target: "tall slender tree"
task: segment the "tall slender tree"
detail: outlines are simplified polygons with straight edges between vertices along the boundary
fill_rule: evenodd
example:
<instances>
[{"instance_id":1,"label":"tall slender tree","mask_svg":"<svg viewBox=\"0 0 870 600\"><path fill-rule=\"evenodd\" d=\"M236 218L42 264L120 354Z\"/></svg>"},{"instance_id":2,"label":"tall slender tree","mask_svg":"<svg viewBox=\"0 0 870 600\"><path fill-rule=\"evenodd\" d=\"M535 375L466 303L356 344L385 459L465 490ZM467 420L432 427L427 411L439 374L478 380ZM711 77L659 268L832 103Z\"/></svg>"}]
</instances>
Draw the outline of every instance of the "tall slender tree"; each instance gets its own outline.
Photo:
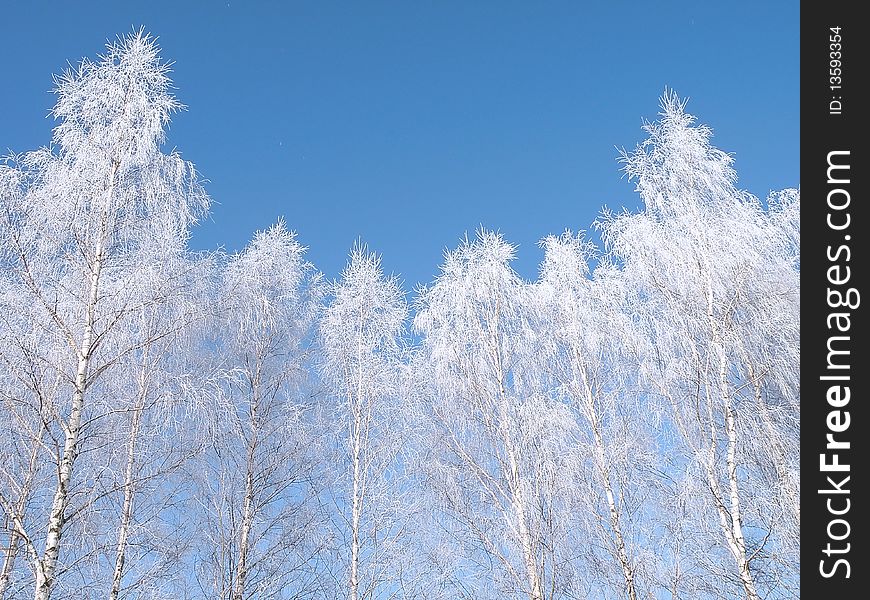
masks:
<instances>
[{"instance_id":1,"label":"tall slender tree","mask_svg":"<svg viewBox=\"0 0 870 600\"><path fill-rule=\"evenodd\" d=\"M228 258L216 305L217 331L212 358L221 380L209 426L210 440L201 479L208 536L202 551L209 558L201 563L198 575L206 596L235 600L251 598L281 598L293 590L306 591L314 577L305 571L317 544L309 533L317 530L310 504L310 432L306 425L305 372L319 277L304 257L304 249L281 221L267 230L258 232L244 251Z\"/></svg>"},{"instance_id":2,"label":"tall slender tree","mask_svg":"<svg viewBox=\"0 0 870 600\"><path fill-rule=\"evenodd\" d=\"M106 500L115 508L116 516L107 508L101 509L102 521L107 525L108 561L112 566L108 579L109 599L114 600L134 590L141 595L145 589L159 589L176 575L173 571L187 545L188 530L185 522L176 518L178 497L186 493L179 480L184 477L183 469L196 453L200 442L195 422L188 415L201 408L204 385L202 374L208 371L195 368L199 360L190 354L200 349L198 344L207 315L207 287L214 264L209 255L200 257L184 256L150 267L152 281L162 282L161 303L145 306L127 324L127 335L134 339L151 339L155 340L127 356L106 386L105 392L115 398L114 413L106 416L111 432L108 437L109 444L120 450L110 464L115 476L109 479Z\"/></svg>"},{"instance_id":3,"label":"tall slender tree","mask_svg":"<svg viewBox=\"0 0 870 600\"><path fill-rule=\"evenodd\" d=\"M406 596L399 592L401 563L408 560L400 554L409 533L403 485L403 467L399 460L406 432L405 413L401 410L402 336L407 313L403 292L396 278L384 276L378 256L358 244L353 249L341 279L333 285L331 303L326 307L319 327L323 357L321 371L333 399L331 429L336 440L333 478L337 485L335 508L339 515L339 540L344 540L346 547L340 550L346 565L346 597L351 600Z\"/></svg>"},{"instance_id":4,"label":"tall slender tree","mask_svg":"<svg viewBox=\"0 0 870 600\"><path fill-rule=\"evenodd\" d=\"M561 546L566 521L560 486L564 485L571 419L563 405L537 388L532 361L542 342L535 328L533 290L509 266L515 250L498 234L482 230L474 241L467 240L455 251L449 253L434 285L420 294L415 326L422 337L423 363L430 365L431 413L441 453L431 481L442 488L445 515L461 524L469 561L481 570L475 577L495 579L499 587L475 591L482 596L519 594L532 600L556 597L565 590Z\"/></svg>"},{"instance_id":5,"label":"tall slender tree","mask_svg":"<svg viewBox=\"0 0 870 600\"><path fill-rule=\"evenodd\" d=\"M63 381L63 388L44 410L50 420L41 460L53 462L56 469L50 501L30 514L42 514L42 524L26 523L9 498L3 498L4 510L24 542L34 573L37 600L48 600L55 586L64 535L70 525L70 503L80 482L76 477L79 459L93 429L84 426L97 413L111 408L96 392L101 379L131 353L151 343L154 337L135 339L119 334L125 323L145 306L163 302L144 266L161 263L184 251L189 227L207 209L208 201L192 166L175 154L163 154L160 149L171 113L181 107L169 92L168 66L160 60L154 40L140 31L108 45L106 54L95 62L86 60L57 79L57 103L52 114L59 120L52 147L23 155L18 162L25 188L20 201L4 209L3 253L8 280L20 291L19 309L45 332L46 343L38 360ZM13 351L6 359L19 365L21 357ZM159 338L163 331L149 333Z\"/></svg>"},{"instance_id":6,"label":"tall slender tree","mask_svg":"<svg viewBox=\"0 0 870 600\"><path fill-rule=\"evenodd\" d=\"M642 597L640 547L641 497L651 489L646 483L652 444L645 431L642 405L633 394L636 350L633 346L630 321L624 308L628 297L620 271L605 262L590 274L588 263L594 256L594 246L581 236L566 232L560 236L550 236L541 241L545 254L536 290L540 305L539 327L542 340L539 368L555 397L562 399L574 415L577 427L576 467L578 476L577 495L582 497L577 510L589 513L596 526L589 534L605 550L601 566L612 565L620 574L619 594L631 600Z\"/></svg>"},{"instance_id":7,"label":"tall slender tree","mask_svg":"<svg viewBox=\"0 0 870 600\"><path fill-rule=\"evenodd\" d=\"M710 144L711 130L695 124L676 95L668 91L662 98L662 119L645 127L650 137L633 152L624 155L626 173L635 181L646 208L642 213L611 215L602 220L602 232L612 256L620 263L640 297L641 322L656 351L647 354L644 369L656 393L670 402L674 429L680 432L685 450L685 468L700 479L720 540L733 566L718 575L733 578L744 597L754 600L767 595L779 578L772 574L778 561L769 559L777 552L788 518L776 504L768 501L770 486L782 491L787 512L796 509L798 387L796 378L799 317L799 282L794 253L794 230L783 229L789 209L769 214L755 197L737 189L731 157Z\"/></svg>"}]
</instances>

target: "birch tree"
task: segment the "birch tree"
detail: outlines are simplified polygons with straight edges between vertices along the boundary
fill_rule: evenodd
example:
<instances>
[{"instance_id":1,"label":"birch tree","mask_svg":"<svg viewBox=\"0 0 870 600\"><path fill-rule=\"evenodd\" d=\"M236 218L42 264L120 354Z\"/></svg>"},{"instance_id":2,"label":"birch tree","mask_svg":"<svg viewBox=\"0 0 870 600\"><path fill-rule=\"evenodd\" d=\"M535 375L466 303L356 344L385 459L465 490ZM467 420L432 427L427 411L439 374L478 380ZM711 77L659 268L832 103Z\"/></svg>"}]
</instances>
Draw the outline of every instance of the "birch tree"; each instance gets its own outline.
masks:
<instances>
[{"instance_id":1,"label":"birch tree","mask_svg":"<svg viewBox=\"0 0 870 600\"><path fill-rule=\"evenodd\" d=\"M648 469L654 449L646 430L643 407L638 403L632 373L638 350L633 347L630 322L625 309L631 297L618 270L605 262L590 274L588 263L594 255L594 246L581 236L566 232L560 236L549 236L541 242L545 254L536 291L541 304L540 328L543 336L540 367L557 397L566 403L577 421L577 495L582 499L576 504L579 512L590 513L596 526L590 533L606 551L601 564L615 566L620 574L619 594L631 600L645 596L641 586L641 557L646 548L638 547L642 530L650 532L649 514L641 510L645 495L650 493ZM601 575L609 569L596 568Z\"/></svg>"},{"instance_id":2,"label":"birch tree","mask_svg":"<svg viewBox=\"0 0 870 600\"><path fill-rule=\"evenodd\" d=\"M160 60L154 40L140 31L107 46L106 54L95 62L86 60L57 79L53 147L21 155L15 165L23 191L5 207L2 246L5 282L21 293L17 305L23 316L45 339L35 361L46 376L58 379L57 395L31 394L45 423L45 443L35 438L41 456L34 460L52 465L51 499L34 508L28 520L4 493L3 510L26 550L33 572L36 600L48 600L55 586L66 532L78 510L69 508L81 482L76 477L81 455L94 428L84 426L100 412L110 410L110 398L100 399L99 382L131 353L150 344L153 339L131 339L117 333L142 307L161 303L143 269L184 251L190 225L207 210L208 200L191 165L175 154L163 154L160 149L171 113L181 107L169 93L168 67ZM4 362L22 365L21 345L4 350ZM22 380L20 390L29 389Z\"/></svg>"},{"instance_id":3,"label":"birch tree","mask_svg":"<svg viewBox=\"0 0 870 600\"><path fill-rule=\"evenodd\" d=\"M322 355L321 374L335 403L331 407L334 418L329 420L336 441L335 468L328 471L336 482L335 510L338 514L339 538L344 546L340 552L346 565L344 596L351 600L406 596L402 591L402 562L409 562L402 550L408 536L407 501L399 457L405 440L407 411L402 411L402 335L407 314L403 292L396 278L383 276L379 256L356 244L341 278L332 288L332 301L325 309L320 325Z\"/></svg>"},{"instance_id":4,"label":"birch tree","mask_svg":"<svg viewBox=\"0 0 870 600\"><path fill-rule=\"evenodd\" d=\"M641 299L642 323L656 351L647 355L643 371L652 383L654 392L670 404L674 427L681 435L685 450L687 474L697 477L718 530L719 546L726 549L732 566L718 575L732 579L744 597L755 600L777 589L776 558L786 516L768 497L771 486L782 493L788 511L798 510L796 488L799 399L797 384L798 310L799 281L794 252L794 232L781 227L788 220L764 211L758 199L736 188L731 157L710 144L711 130L695 125L675 93L663 95L661 121L645 125L649 138L633 152L624 155L626 173L634 180L646 208L639 214L606 215L601 224L603 236L614 259L622 265Z\"/></svg>"},{"instance_id":5,"label":"birch tree","mask_svg":"<svg viewBox=\"0 0 870 600\"><path fill-rule=\"evenodd\" d=\"M110 509L103 511L102 521L107 522L107 560L112 566L109 578L109 599L113 600L134 590L142 596L148 590L159 590L170 584L190 534L187 520L177 518L178 498L186 495L183 469L196 453L199 443L196 418L192 417L201 407L207 369L197 369L201 361L190 354L202 349L198 343L206 314L208 276L214 265L208 255L201 257L178 256L175 260L151 266L150 280L163 283L162 303L145 307L126 325L132 339L151 339L155 341L128 355L105 390L116 399L114 414L106 416L112 430L111 443L117 450L111 468L116 474L110 481L105 496L116 512L114 519L109 519Z\"/></svg>"},{"instance_id":6,"label":"birch tree","mask_svg":"<svg viewBox=\"0 0 870 600\"><path fill-rule=\"evenodd\" d=\"M309 445L312 439L306 423L305 370L308 357L307 345L313 324L318 279L295 235L281 222L257 234L245 250L229 258L223 273L217 305L218 334L213 355L221 381L210 425L210 439L201 484L208 536L202 543L202 561L196 573L205 596L238 600L249 598L283 598L310 588L314 579L309 561L317 552L317 541L309 539L317 528L311 498Z\"/></svg>"},{"instance_id":7,"label":"birch tree","mask_svg":"<svg viewBox=\"0 0 870 600\"><path fill-rule=\"evenodd\" d=\"M420 293L414 325L422 337L422 362L430 365L431 414L441 452L431 478L441 489L445 515L463 529L463 547L474 570L471 577L496 584L474 589L476 597L523 595L531 600L558 597L571 587L564 537L568 521L564 510L564 476L572 420L562 404L536 389L532 358L541 346L533 317L532 289L509 266L515 250L497 234L482 230L474 241L466 240L457 250L448 253L436 283Z\"/></svg>"}]
</instances>

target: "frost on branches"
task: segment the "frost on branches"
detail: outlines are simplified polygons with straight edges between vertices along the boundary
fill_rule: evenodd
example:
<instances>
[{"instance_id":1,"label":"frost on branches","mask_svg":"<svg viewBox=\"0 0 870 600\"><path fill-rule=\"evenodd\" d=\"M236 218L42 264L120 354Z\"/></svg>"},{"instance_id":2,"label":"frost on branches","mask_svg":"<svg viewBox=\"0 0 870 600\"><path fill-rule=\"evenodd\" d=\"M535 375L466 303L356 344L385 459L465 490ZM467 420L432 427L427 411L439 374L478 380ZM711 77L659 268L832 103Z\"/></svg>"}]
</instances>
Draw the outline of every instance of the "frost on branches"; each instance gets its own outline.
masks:
<instances>
[{"instance_id":1,"label":"frost on branches","mask_svg":"<svg viewBox=\"0 0 870 600\"><path fill-rule=\"evenodd\" d=\"M22 586L31 588L36 599L48 599L56 588L64 595L83 584L57 578L74 565L84 571L99 568L97 553L104 552L99 529L115 519L117 528L124 528L125 514L105 514L97 528L91 523L104 500L116 504L125 486L114 481L111 434L127 400L111 393L114 378L124 376L133 363L149 364L162 339L179 334L191 319L169 320L172 309L147 315L160 305L172 303L188 287L185 247L189 227L206 211L209 202L191 165L175 154L162 154L160 147L170 114L180 106L169 92L168 68L160 60L153 40L140 32L113 43L96 63L87 60L57 79L53 146L9 159L3 173L2 276L3 313L2 356L8 375L3 382L4 422L12 430L4 438L4 477L0 495L8 531L0 594L17 593ZM119 532L116 549L124 553L124 534ZM104 585L108 594L112 577L108 575Z\"/></svg>"},{"instance_id":2,"label":"frost on branches","mask_svg":"<svg viewBox=\"0 0 870 600\"><path fill-rule=\"evenodd\" d=\"M56 79L55 129L50 147L6 158L0 174L0 600L30 598L412 599L797 598L799 567L799 190L780 190L763 201L738 188L732 157L711 145L712 132L687 113L685 102L666 90L659 119L645 126L646 140L621 160L644 205L638 213L602 211L593 236L568 231L542 239L544 255L537 281L526 281L510 267L517 250L498 233L482 229L446 254L438 276L409 302L397 277L383 274L379 257L357 243L339 280L328 282L305 257L305 249L282 221L258 233L241 253L193 253L187 247L190 227L206 214L210 202L191 163L161 149L171 114L180 108L154 39L140 31L119 39L96 61L87 60Z\"/></svg>"}]
</instances>

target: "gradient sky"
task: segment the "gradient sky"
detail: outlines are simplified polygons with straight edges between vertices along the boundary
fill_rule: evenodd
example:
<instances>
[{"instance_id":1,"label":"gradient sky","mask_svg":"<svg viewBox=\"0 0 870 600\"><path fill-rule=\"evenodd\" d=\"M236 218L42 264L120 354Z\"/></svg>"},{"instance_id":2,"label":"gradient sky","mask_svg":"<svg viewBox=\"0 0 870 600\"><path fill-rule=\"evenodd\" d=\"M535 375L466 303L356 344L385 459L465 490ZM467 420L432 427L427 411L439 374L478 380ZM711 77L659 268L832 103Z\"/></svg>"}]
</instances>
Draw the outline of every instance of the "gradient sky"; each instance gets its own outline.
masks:
<instances>
[{"instance_id":1,"label":"gradient sky","mask_svg":"<svg viewBox=\"0 0 870 600\"><path fill-rule=\"evenodd\" d=\"M616 146L630 148L643 139L642 120L655 118L665 85L690 98L687 110L715 129L714 144L734 154L741 186L759 196L799 184L799 2L652 1L564 2L429 1L381 2L176 2L9 2L0 9L0 50L5 58L0 77L0 148L20 153L49 143L52 76L84 56L96 57L107 40L141 26L158 36L164 58L172 61L177 96L189 109L173 118L168 143L199 167L215 204L210 220L196 229L191 243L195 249L241 249L253 233L283 216L309 250L308 257L329 277L338 276L356 237L383 255L384 269L401 275L408 287L433 279L445 251L479 226L501 230L519 249L518 272L534 278L541 255L536 241L549 233L588 228L603 206L637 208L638 198L619 170Z\"/></svg>"}]
</instances>

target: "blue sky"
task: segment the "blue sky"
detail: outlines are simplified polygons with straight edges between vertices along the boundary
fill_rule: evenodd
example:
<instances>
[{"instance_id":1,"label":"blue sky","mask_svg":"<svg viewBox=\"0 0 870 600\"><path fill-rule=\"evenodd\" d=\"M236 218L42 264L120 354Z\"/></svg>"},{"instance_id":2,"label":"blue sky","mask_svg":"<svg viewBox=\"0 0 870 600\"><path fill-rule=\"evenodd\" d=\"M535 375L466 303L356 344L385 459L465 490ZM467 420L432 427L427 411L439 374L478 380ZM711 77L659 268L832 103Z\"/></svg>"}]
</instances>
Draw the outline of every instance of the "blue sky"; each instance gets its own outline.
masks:
<instances>
[{"instance_id":1,"label":"blue sky","mask_svg":"<svg viewBox=\"0 0 870 600\"><path fill-rule=\"evenodd\" d=\"M358 236L383 255L384 268L400 275L409 287L432 280L445 250L480 225L501 230L519 249L518 271L533 278L541 255L536 241L549 233L588 228L603 206L637 208L637 197L619 170L616 146L632 147L642 139L641 120L654 118L665 85L690 98L688 110L715 129L714 144L734 154L741 187L763 197L772 189L799 186L799 2L681 2L616 0L607 2L204 2L7 2L0 17L0 49L5 58L0 79L0 149L21 152L49 143L52 75L83 56L94 57L108 39L142 26L159 37L165 59L172 59L177 96L189 109L174 118L168 140L209 179L207 188L216 203L210 221L197 228L191 243L196 249L240 249L254 233L282 215L309 249L308 258L329 277L337 276Z\"/></svg>"}]
</instances>

